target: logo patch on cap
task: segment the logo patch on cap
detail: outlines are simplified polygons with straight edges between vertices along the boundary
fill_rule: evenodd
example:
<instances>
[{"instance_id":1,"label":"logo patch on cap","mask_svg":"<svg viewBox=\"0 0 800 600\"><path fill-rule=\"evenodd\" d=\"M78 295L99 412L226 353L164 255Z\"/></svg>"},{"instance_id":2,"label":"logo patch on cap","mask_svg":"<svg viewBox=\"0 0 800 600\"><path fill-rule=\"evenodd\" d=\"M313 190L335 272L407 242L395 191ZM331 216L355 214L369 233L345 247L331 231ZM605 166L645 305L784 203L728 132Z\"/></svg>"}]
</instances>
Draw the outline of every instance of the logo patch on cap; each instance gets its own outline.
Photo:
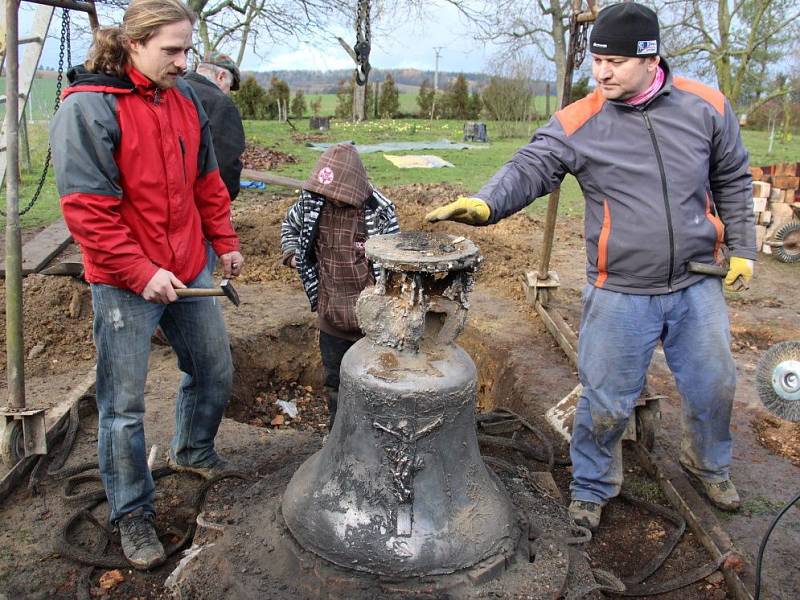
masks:
<instances>
[{"instance_id":1,"label":"logo patch on cap","mask_svg":"<svg viewBox=\"0 0 800 600\"><path fill-rule=\"evenodd\" d=\"M318 181L323 185L327 185L333 183L334 179L334 173L330 167L325 167L321 169L318 175Z\"/></svg>"},{"instance_id":2,"label":"logo patch on cap","mask_svg":"<svg viewBox=\"0 0 800 600\"><path fill-rule=\"evenodd\" d=\"M600 43L596 42L592 42L592 46L595 47L602 48L606 48L608 47L607 44Z\"/></svg>"},{"instance_id":3,"label":"logo patch on cap","mask_svg":"<svg viewBox=\"0 0 800 600\"><path fill-rule=\"evenodd\" d=\"M657 53L657 40L648 40L644 41L637 41L637 55L648 55Z\"/></svg>"}]
</instances>

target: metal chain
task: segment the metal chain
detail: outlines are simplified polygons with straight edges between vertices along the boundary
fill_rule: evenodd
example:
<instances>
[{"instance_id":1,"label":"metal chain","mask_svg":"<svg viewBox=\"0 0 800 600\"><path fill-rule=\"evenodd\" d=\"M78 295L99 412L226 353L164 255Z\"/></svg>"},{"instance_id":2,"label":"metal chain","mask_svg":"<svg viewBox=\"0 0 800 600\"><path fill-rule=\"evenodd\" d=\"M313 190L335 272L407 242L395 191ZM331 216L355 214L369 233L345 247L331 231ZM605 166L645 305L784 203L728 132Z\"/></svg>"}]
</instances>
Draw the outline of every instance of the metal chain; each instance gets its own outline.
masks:
<instances>
[{"instance_id":1,"label":"metal chain","mask_svg":"<svg viewBox=\"0 0 800 600\"><path fill-rule=\"evenodd\" d=\"M583 22L578 25L578 29L576 33L576 40L574 62L574 66L576 69L580 67L584 60L586 54L589 23L587 22Z\"/></svg>"},{"instance_id":2,"label":"metal chain","mask_svg":"<svg viewBox=\"0 0 800 600\"><path fill-rule=\"evenodd\" d=\"M61 37L59 53L59 60L56 89L56 94L54 104L54 114L58 110L60 103L64 71L64 59L66 54L68 69L71 65L70 15L68 9L62 9L62 16ZM51 161L52 153L49 143L41 175L37 184L37 187L31 199L25 207L18 212L20 216L26 214L35 204L38 201L46 179ZM6 215L0 211L0 214Z\"/></svg>"},{"instance_id":3,"label":"metal chain","mask_svg":"<svg viewBox=\"0 0 800 600\"><path fill-rule=\"evenodd\" d=\"M370 4L369 0L358 0L356 23L356 43L353 48L356 58L356 82L359 86L363 86L366 82L368 73L370 69L369 60L371 45Z\"/></svg>"}]
</instances>

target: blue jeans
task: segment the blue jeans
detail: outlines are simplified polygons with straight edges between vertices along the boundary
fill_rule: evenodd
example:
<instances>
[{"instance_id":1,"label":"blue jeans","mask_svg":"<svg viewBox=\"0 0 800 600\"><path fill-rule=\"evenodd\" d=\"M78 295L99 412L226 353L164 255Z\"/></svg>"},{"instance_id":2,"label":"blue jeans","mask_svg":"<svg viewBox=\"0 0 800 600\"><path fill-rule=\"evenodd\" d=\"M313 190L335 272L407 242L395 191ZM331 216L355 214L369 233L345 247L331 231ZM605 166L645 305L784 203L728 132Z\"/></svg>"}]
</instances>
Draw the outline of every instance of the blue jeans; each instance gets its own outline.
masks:
<instances>
[{"instance_id":1,"label":"blue jeans","mask_svg":"<svg viewBox=\"0 0 800 600\"><path fill-rule=\"evenodd\" d=\"M177 394L175 431L170 452L180 465L211 465L219 459L214 449L214 439L230 394L233 371L228 337L216 298L187 298L168 305L150 303L131 291L103 284L91 284L94 313L94 338L97 351L97 402L99 415L98 458L101 475L111 509L111 522L138 509L153 515L154 483L146 463L146 446L143 425L145 406L144 395L151 339L156 326L160 325L176 354L183 377ZM208 287L212 286L209 272L204 269L188 287Z\"/></svg>"},{"instance_id":2,"label":"blue jeans","mask_svg":"<svg viewBox=\"0 0 800 600\"><path fill-rule=\"evenodd\" d=\"M577 406L570 449L573 467L572 498L602 504L619 493L622 482L621 438L642 389L654 349L660 340L682 400L683 431L680 462L697 476L711 482L728 479L731 456L730 420L736 380L735 366L730 350L730 328L720 279L710 277L678 292L653 296L619 293L589 286L584 289L582 317L579 340L579 375L583 390Z\"/></svg>"}]
</instances>

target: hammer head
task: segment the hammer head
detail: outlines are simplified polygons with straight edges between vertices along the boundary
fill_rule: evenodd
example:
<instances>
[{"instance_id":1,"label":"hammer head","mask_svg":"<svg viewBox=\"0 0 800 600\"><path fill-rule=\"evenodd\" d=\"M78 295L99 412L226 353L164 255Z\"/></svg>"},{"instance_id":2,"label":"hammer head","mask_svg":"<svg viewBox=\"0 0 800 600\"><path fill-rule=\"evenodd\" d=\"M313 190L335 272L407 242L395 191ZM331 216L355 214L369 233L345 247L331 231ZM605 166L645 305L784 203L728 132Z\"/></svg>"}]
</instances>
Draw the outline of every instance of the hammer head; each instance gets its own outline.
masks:
<instances>
[{"instance_id":1,"label":"hammer head","mask_svg":"<svg viewBox=\"0 0 800 600\"><path fill-rule=\"evenodd\" d=\"M222 279L220 284L220 288L225 296L237 307L240 305L240 299L238 294L231 283L229 279Z\"/></svg>"}]
</instances>

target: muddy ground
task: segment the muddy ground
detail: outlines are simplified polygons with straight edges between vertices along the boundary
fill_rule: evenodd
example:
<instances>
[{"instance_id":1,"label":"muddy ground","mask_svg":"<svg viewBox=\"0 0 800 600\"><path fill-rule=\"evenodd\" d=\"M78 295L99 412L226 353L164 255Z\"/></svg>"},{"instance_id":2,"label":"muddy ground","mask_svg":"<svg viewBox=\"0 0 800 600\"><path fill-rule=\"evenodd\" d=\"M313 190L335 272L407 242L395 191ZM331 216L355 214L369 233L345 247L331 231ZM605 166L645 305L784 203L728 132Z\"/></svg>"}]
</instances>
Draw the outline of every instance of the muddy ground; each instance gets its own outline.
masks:
<instances>
[{"instance_id":1,"label":"muddy ground","mask_svg":"<svg viewBox=\"0 0 800 600\"><path fill-rule=\"evenodd\" d=\"M237 370L235 392L218 438L219 449L255 479L291 468L321 445L327 416L319 393L321 380L315 326L295 273L280 264L279 224L292 199L273 187L263 194L244 192L234 206L234 219L248 263L237 285L244 304L237 309L224 306ZM473 357L479 369L479 402L484 409L505 404L544 427L543 412L569 392L578 381L573 370L524 299L519 275L536 267L542 228L541 220L520 213L491 228L472 228L456 224L437 225L435 229L469 237L478 244L487 259L477 279L468 326L459 341ZM755 387L755 367L762 353L777 340L800 339L800 268L761 257L751 291L728 299L739 378L734 415L735 442L733 472L744 506L736 515L716 514L739 549L752 560L764 530L783 502L797 493L800 427L771 418L760 406ZM105 568L90 569L60 557L54 549L55 534L75 508L62 499L62 482L44 480L36 496L21 488L0 507L0 592L11 598L77 597L168 598L164 582L177 565L177 557L151 574ZM66 278L31 276L25 280L26 371L29 403L55 405L93 364L90 297L86 285ZM620 501L613 501L597 536L585 547L593 565L624 576L633 573L656 553L671 526ZM552 263L562 282L556 305L575 329L580 317L580 291L584 281L582 221L564 218L558 226ZM154 345L148 388L146 424L148 443L168 447L178 374L169 348ZM792 598L800 586L796 549L800 541L800 521L792 510L772 537L765 561L765 597ZM454 186L412 185L383 190L397 203L402 229L430 228L421 221L427 209L453 199L465 191ZM175 476L159 481L159 526L166 535L177 536L187 514L187 504L200 485L189 476ZM680 403L671 378L657 355L651 374L653 390L667 395L657 442L675 456L679 443ZM223 523L258 500L255 484L232 481L219 484L210 493L206 513L211 521ZM678 575L710 558L690 533L686 535L663 569L652 578L657 581ZM96 417L85 417L68 465L95 460ZM626 488L638 496L665 503L656 485L626 456ZM725 598L725 582L714 576L663 598ZM299 419L288 418L276 408L275 399L294 400L300 409ZM568 497L569 468L564 466L553 473L564 498ZM562 456L567 449L549 432ZM279 597L278 590L265 590L265 597ZM531 463L528 468L542 470L542 464ZM0 357L5 360L3 339Z\"/></svg>"}]
</instances>

